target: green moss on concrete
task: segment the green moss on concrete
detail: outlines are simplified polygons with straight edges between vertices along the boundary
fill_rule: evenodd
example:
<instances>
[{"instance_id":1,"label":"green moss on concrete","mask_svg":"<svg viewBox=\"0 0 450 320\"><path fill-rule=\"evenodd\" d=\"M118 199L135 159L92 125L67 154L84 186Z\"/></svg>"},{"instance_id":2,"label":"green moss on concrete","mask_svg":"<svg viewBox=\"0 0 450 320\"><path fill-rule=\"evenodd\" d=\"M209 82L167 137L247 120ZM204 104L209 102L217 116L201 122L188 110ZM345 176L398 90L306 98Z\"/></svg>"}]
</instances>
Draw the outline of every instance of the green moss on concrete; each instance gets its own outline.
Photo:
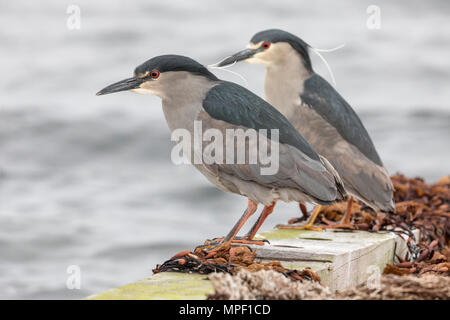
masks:
<instances>
[{"instance_id":1,"label":"green moss on concrete","mask_svg":"<svg viewBox=\"0 0 450 320\"><path fill-rule=\"evenodd\" d=\"M339 231L334 231L330 230L321 232L319 231L302 230L288 229L275 229L270 231L258 234L257 234L256 238L260 239L273 240L293 239L312 240L326 240L339 241L341 237L341 239L362 239L367 240L372 239L376 240L393 238L392 233L388 232L380 232L354 231L347 232Z\"/></svg>"},{"instance_id":2,"label":"green moss on concrete","mask_svg":"<svg viewBox=\"0 0 450 320\"><path fill-rule=\"evenodd\" d=\"M205 275L170 272L166 272L157 274L148 279L113 289L107 291L87 298L93 300L182 300L187 299L198 300L202 300L206 299L206 295L213 292L212 285Z\"/></svg>"},{"instance_id":3,"label":"green moss on concrete","mask_svg":"<svg viewBox=\"0 0 450 320\"><path fill-rule=\"evenodd\" d=\"M256 238L261 239L271 240L292 239L296 239L302 237L300 236L313 237L320 237L319 235L321 232L305 230L283 229L275 229L268 232L266 232L258 234Z\"/></svg>"}]
</instances>

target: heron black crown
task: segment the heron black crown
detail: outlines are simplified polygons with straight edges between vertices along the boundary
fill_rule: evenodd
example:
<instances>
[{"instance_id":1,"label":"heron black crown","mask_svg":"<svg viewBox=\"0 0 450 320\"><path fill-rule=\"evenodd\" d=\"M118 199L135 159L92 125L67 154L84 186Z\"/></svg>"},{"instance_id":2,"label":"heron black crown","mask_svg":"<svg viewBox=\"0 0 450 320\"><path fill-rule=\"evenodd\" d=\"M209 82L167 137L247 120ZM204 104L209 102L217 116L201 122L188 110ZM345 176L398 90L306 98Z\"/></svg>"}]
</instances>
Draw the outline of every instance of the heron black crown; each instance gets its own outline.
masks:
<instances>
[{"instance_id":1,"label":"heron black crown","mask_svg":"<svg viewBox=\"0 0 450 320\"><path fill-rule=\"evenodd\" d=\"M309 45L298 37L288 32L278 29L269 29L256 33L251 39L252 43L256 44L262 41L267 41L271 43L286 42L290 44L294 50L298 52L302 58L305 66L309 70L307 71L312 71L312 67L311 62L308 51Z\"/></svg>"},{"instance_id":2,"label":"heron black crown","mask_svg":"<svg viewBox=\"0 0 450 320\"><path fill-rule=\"evenodd\" d=\"M220 80L204 66L196 61L188 57L177 55L160 55L162 56L157 56L149 60L138 66L135 70L135 75L144 74L153 70L158 70L160 73L174 71L184 71L192 73L198 75L203 76L211 80L215 81Z\"/></svg>"}]
</instances>

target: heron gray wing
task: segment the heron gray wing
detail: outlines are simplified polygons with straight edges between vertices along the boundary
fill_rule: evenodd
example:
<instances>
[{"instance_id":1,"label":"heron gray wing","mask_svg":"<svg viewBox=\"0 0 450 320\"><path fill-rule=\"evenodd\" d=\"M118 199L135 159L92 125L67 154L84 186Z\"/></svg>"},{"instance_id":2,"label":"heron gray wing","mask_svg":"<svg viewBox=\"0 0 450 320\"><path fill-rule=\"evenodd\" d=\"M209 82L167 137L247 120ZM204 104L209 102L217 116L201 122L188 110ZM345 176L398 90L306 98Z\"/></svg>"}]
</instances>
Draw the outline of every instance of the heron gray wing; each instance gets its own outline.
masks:
<instances>
[{"instance_id":1,"label":"heron gray wing","mask_svg":"<svg viewBox=\"0 0 450 320\"><path fill-rule=\"evenodd\" d=\"M279 129L279 142L290 145L296 148L309 157L314 160L320 161L318 155L310 145L293 126L278 110L261 98L250 91L232 82L221 81L219 85L213 87L207 94L203 102L203 107L208 114L214 119L221 120L231 124L257 130L264 129L268 129L268 136L270 139L270 129Z\"/></svg>"},{"instance_id":2,"label":"heron gray wing","mask_svg":"<svg viewBox=\"0 0 450 320\"><path fill-rule=\"evenodd\" d=\"M350 194L375 209L391 212L395 212L395 208L393 200L393 195L394 189L389 176L385 168L366 160L362 154L358 154L357 150L351 150L351 147L340 146L341 150L334 149L335 153L333 157L330 161L334 167L338 170L343 181L346 189Z\"/></svg>"},{"instance_id":3,"label":"heron gray wing","mask_svg":"<svg viewBox=\"0 0 450 320\"><path fill-rule=\"evenodd\" d=\"M353 145L370 160L380 166L384 166L368 133L358 116L352 108L336 90L325 80L321 76L314 74L304 82L304 91L300 95L302 102L312 108L323 118L334 127L343 138L349 143Z\"/></svg>"},{"instance_id":4,"label":"heron gray wing","mask_svg":"<svg viewBox=\"0 0 450 320\"><path fill-rule=\"evenodd\" d=\"M361 170L355 175L346 178L344 184L347 187L347 191L364 202L370 207L387 212L395 212L395 205L393 199L393 195L394 189L389 177L385 171L384 173L380 166L379 171L371 171ZM357 190L354 186L359 186ZM372 181L378 181L375 183Z\"/></svg>"},{"instance_id":5,"label":"heron gray wing","mask_svg":"<svg viewBox=\"0 0 450 320\"><path fill-rule=\"evenodd\" d=\"M256 164L247 162L243 163L238 163L234 160L232 163L208 161L211 164L203 163L203 166L209 170L211 174L221 178L223 173L273 189L282 188L292 188L300 191L312 199L319 203L329 203L342 198L341 193L337 191L336 181L334 175L327 170L320 160L314 160L308 157L295 147L280 142L278 145L279 150L278 157L278 169L274 174L266 175L262 174L261 168L267 168L267 165L262 164L259 158ZM227 129L242 129L246 131L247 127L234 125L224 121L213 118L206 112L200 112L197 120L202 120L202 130L215 129L223 133L224 138L223 142L224 150L223 155L227 151L225 133ZM248 139L245 140L245 159L249 159L249 150L259 147L260 143L251 145ZM271 142L267 136L260 134L257 139L266 139L268 151L268 155L272 153ZM208 142L204 142L204 150L207 146ZM236 146L233 147L236 155Z\"/></svg>"}]
</instances>

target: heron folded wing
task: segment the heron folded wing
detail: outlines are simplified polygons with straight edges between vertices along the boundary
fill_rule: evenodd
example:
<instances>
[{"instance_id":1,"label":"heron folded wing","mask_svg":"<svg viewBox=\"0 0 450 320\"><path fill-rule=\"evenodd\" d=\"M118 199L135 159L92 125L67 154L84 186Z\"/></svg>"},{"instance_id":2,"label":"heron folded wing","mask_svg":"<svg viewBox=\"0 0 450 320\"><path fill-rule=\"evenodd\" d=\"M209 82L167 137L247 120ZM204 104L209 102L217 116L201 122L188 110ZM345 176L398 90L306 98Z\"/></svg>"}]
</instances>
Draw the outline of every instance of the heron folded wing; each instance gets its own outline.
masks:
<instances>
[{"instance_id":1,"label":"heron folded wing","mask_svg":"<svg viewBox=\"0 0 450 320\"><path fill-rule=\"evenodd\" d=\"M344 186L349 193L356 197L375 209L391 212L395 212L393 200L393 195L394 189L389 176L385 168L374 163L366 160L364 155L354 148L344 148L340 150L335 150L335 156L330 161L334 167L338 170L344 183Z\"/></svg>"},{"instance_id":2,"label":"heron folded wing","mask_svg":"<svg viewBox=\"0 0 450 320\"><path fill-rule=\"evenodd\" d=\"M384 166L368 133L358 116L352 108L343 98L328 82L318 75L314 74L304 82L304 91L300 95L302 102L312 108L323 118L338 131L339 134L349 143L353 145L370 160L380 166Z\"/></svg>"},{"instance_id":3,"label":"heron folded wing","mask_svg":"<svg viewBox=\"0 0 450 320\"><path fill-rule=\"evenodd\" d=\"M268 129L268 136L270 139L270 129L279 129L279 142L290 145L296 148L313 160L319 161L318 155L304 138L280 112L267 102L250 91L236 84L229 82L221 81L218 85L214 86L207 94L203 102L203 108L213 119L222 120L232 125L241 126L257 130L264 129Z\"/></svg>"},{"instance_id":4,"label":"heron folded wing","mask_svg":"<svg viewBox=\"0 0 450 320\"><path fill-rule=\"evenodd\" d=\"M235 158L227 163L224 161L212 161L208 159L207 163L202 164L211 172L213 172L218 176L223 173L237 177L242 180L250 181L269 188L291 188L296 189L315 199L319 202L330 202L342 198L337 189L336 182L332 173L328 171L321 161L312 159L293 146L281 142L273 141L263 134L259 134L257 143L253 142L248 139L245 140L245 163L239 163ZM205 112L201 112L197 119L202 121L202 126L203 130L207 130L211 128L217 129L224 133L223 148L224 160L230 148L233 148L233 155L236 156L239 152L237 144L227 145L227 141L225 137L225 130L229 129L236 130L244 130L249 129L243 126L237 126L224 121L212 118ZM278 153L272 159L278 163L262 163L259 157L255 163L250 162L249 153L253 151L259 154L261 143L261 139L266 141L261 144L268 147L266 153L272 155L273 150L278 149ZM262 169L267 168L272 165L276 165L277 170L270 174L264 174ZM209 142L204 142L204 147L208 146Z\"/></svg>"}]
</instances>

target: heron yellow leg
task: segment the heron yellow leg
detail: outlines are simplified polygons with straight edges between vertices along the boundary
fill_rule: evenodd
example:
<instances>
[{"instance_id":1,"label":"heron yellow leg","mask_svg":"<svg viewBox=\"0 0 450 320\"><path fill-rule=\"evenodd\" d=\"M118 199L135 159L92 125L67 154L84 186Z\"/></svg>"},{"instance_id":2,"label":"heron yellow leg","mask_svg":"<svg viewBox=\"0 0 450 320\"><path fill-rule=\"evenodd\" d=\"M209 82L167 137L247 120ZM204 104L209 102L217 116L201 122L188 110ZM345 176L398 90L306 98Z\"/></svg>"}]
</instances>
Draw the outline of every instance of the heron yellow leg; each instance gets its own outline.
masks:
<instances>
[{"instance_id":1,"label":"heron yellow leg","mask_svg":"<svg viewBox=\"0 0 450 320\"><path fill-rule=\"evenodd\" d=\"M292 225L278 225L277 228L280 229L289 229L302 230L319 231L323 231L323 229L318 227L314 227L314 223L318 216L320 212L322 207L321 205L317 205L314 209L313 214L312 212L311 216L306 224L300 225L290 224Z\"/></svg>"},{"instance_id":2,"label":"heron yellow leg","mask_svg":"<svg viewBox=\"0 0 450 320\"><path fill-rule=\"evenodd\" d=\"M352 209L353 205L353 201L354 201L352 197L351 196L348 200L347 205L347 209L344 215L339 222L335 223L332 223L328 225L327 225L322 226L325 228L332 229L350 229L352 230L357 228L351 224Z\"/></svg>"}]
</instances>

